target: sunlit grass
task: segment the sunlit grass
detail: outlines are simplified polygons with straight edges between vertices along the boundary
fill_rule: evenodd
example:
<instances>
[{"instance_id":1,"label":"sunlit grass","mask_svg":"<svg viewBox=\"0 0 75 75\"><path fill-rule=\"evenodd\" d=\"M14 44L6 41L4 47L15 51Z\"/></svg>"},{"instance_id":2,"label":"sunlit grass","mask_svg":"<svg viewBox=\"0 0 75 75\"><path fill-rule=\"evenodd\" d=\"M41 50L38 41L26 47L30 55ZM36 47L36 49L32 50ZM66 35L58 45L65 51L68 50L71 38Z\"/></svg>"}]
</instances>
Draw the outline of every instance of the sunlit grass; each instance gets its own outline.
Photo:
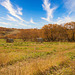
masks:
<instances>
[{"instance_id":1,"label":"sunlit grass","mask_svg":"<svg viewBox=\"0 0 75 75\"><path fill-rule=\"evenodd\" d=\"M13 75L11 74L16 75L52 75L50 74L57 75L62 75L60 74L65 75L65 74L67 75L71 74L73 75L75 74L74 72L74 68L75 68L74 64L71 64L75 62L75 44L74 42L70 43L72 42L45 42L41 43L33 42L23 42L22 40L18 39L16 39L14 43L6 43L6 41L2 39L0 39L0 75ZM68 73L67 74L67 69L70 72Z\"/></svg>"}]
</instances>

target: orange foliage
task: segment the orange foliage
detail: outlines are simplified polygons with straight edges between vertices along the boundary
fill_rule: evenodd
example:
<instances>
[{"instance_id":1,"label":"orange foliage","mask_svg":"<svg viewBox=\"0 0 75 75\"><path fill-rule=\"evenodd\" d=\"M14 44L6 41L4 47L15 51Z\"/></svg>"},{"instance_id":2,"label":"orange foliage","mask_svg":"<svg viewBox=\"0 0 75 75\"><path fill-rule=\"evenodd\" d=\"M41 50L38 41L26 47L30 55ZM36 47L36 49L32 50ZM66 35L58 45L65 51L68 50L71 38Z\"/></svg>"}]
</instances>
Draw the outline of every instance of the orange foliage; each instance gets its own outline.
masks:
<instances>
[{"instance_id":1,"label":"orange foliage","mask_svg":"<svg viewBox=\"0 0 75 75\"><path fill-rule=\"evenodd\" d=\"M71 23L67 23L63 25L51 24L45 25L40 29L17 29L11 28L13 29L0 27L0 38L5 38L5 37L17 39L18 38L19 39L23 39L25 41L29 40L32 41L36 41L36 38L43 38L45 42L46 41L75 41L75 22L69 22ZM8 31L9 32L10 32L14 30L18 30L19 32L15 34L10 34L6 35Z\"/></svg>"}]
</instances>

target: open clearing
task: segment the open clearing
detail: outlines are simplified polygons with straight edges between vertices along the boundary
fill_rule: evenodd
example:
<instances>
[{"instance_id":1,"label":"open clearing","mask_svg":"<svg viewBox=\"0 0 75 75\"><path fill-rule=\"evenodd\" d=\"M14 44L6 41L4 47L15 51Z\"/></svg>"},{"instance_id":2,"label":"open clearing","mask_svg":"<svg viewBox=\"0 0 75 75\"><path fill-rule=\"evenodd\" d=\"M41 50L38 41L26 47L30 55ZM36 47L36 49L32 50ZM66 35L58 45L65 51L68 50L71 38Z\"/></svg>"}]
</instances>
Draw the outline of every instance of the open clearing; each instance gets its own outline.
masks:
<instances>
[{"instance_id":1,"label":"open clearing","mask_svg":"<svg viewBox=\"0 0 75 75\"><path fill-rule=\"evenodd\" d=\"M23 42L22 40L18 39L16 39L14 43L5 43L7 42L3 39L0 39L0 75L75 75L75 43L73 42L45 42L41 43L31 42Z\"/></svg>"}]
</instances>

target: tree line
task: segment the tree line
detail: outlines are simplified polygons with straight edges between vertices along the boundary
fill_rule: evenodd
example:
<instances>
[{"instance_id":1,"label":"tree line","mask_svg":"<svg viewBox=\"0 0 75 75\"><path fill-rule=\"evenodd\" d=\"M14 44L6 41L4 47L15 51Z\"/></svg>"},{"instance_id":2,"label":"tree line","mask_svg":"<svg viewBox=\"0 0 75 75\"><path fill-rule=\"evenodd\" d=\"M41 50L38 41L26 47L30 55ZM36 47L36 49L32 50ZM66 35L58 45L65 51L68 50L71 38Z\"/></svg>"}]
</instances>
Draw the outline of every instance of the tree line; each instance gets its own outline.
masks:
<instances>
[{"instance_id":1,"label":"tree line","mask_svg":"<svg viewBox=\"0 0 75 75\"><path fill-rule=\"evenodd\" d=\"M75 41L75 22L68 22L70 23L66 23L62 25L55 24L51 24L45 25L40 29L34 28L36 29L16 29L19 30L19 33L15 34L11 34L4 36L4 38L6 37L10 38L19 39L23 39L23 41L36 41L37 38L43 38L45 42L46 40L47 42L54 41ZM10 30L10 29L9 28L9 30ZM3 38L3 37L2 37L2 38Z\"/></svg>"}]
</instances>

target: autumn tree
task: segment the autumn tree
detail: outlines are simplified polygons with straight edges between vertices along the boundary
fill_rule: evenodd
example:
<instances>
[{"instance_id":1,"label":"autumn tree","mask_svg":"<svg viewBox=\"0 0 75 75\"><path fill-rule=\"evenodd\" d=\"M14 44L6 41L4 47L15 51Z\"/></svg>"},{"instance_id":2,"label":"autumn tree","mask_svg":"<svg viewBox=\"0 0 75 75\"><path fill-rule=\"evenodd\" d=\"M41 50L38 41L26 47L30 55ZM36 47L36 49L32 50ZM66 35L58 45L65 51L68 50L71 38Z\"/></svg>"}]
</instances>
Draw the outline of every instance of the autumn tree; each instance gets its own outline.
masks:
<instances>
[{"instance_id":1,"label":"autumn tree","mask_svg":"<svg viewBox=\"0 0 75 75\"><path fill-rule=\"evenodd\" d=\"M71 23L67 23L64 25L67 29L68 40L71 41L75 41L75 22L69 22Z\"/></svg>"}]
</instances>

